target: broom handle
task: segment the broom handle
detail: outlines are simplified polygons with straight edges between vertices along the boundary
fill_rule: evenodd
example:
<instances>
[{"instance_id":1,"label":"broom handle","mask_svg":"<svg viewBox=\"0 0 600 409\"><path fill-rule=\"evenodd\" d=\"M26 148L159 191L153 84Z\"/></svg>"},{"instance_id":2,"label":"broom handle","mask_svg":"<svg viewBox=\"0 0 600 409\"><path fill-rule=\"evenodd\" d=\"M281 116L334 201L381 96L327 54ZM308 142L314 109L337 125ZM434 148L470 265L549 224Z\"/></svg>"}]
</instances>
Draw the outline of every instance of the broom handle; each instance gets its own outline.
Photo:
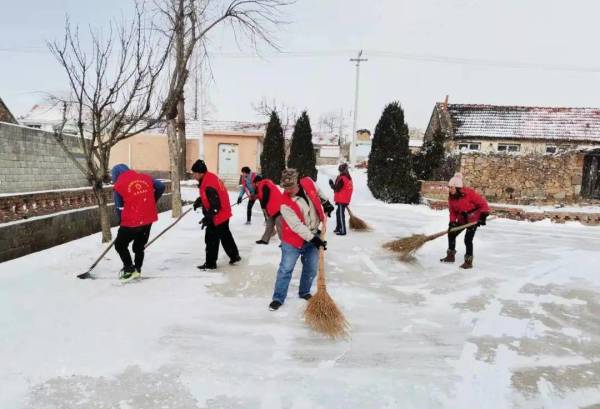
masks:
<instances>
[{"instance_id":1,"label":"broom handle","mask_svg":"<svg viewBox=\"0 0 600 409\"><path fill-rule=\"evenodd\" d=\"M170 229L176 224L187 214L194 209L191 207L182 214L172 223L155 237L143 247L146 249L147 248L155 241Z\"/></svg>"},{"instance_id":2,"label":"broom handle","mask_svg":"<svg viewBox=\"0 0 600 409\"><path fill-rule=\"evenodd\" d=\"M459 226L451 228L429 236L427 237L427 241L430 241L442 236L443 236L449 233L462 230L472 226L478 224L478 221L476 221ZM497 217L493 216L486 220L492 220L496 218Z\"/></svg>"},{"instance_id":3,"label":"broom handle","mask_svg":"<svg viewBox=\"0 0 600 409\"><path fill-rule=\"evenodd\" d=\"M317 282L317 287L323 289L326 287L325 280L324 257L325 250L321 246L319 249L319 268ZM322 225L323 229L321 233L321 240L325 241L326 235L326 220L322 220Z\"/></svg>"}]
</instances>

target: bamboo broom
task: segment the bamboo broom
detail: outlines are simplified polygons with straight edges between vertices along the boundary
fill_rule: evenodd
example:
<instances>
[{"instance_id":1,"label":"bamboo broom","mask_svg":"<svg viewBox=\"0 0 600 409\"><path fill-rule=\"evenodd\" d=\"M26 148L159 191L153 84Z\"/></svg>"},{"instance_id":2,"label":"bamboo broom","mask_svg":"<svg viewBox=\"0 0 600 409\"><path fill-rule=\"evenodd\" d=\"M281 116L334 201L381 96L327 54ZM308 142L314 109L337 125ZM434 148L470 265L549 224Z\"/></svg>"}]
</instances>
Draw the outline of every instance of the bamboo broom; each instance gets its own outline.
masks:
<instances>
[{"instance_id":1,"label":"bamboo broom","mask_svg":"<svg viewBox=\"0 0 600 409\"><path fill-rule=\"evenodd\" d=\"M316 331L328 336L333 339L348 337L349 324L342 313L328 293L326 287L324 263L324 249L319 247L319 268L317 280L317 291L314 296L309 299L304 315L306 321L311 328ZM323 231L320 238L325 242L325 231L326 227L323 223Z\"/></svg>"},{"instance_id":2,"label":"bamboo broom","mask_svg":"<svg viewBox=\"0 0 600 409\"><path fill-rule=\"evenodd\" d=\"M349 221L349 225L352 230L361 231L370 231L372 230L370 226L363 220L359 218L353 214L349 207L347 207L348 212L350 217Z\"/></svg>"},{"instance_id":3,"label":"bamboo broom","mask_svg":"<svg viewBox=\"0 0 600 409\"><path fill-rule=\"evenodd\" d=\"M405 261L411 258L415 252L421 248L426 243L449 233L462 230L477 224L478 222L476 221L439 232L431 235L415 234L409 237L404 238L388 242L383 245L384 248L400 253L400 259ZM486 220L492 220L495 218L492 217Z\"/></svg>"}]
</instances>

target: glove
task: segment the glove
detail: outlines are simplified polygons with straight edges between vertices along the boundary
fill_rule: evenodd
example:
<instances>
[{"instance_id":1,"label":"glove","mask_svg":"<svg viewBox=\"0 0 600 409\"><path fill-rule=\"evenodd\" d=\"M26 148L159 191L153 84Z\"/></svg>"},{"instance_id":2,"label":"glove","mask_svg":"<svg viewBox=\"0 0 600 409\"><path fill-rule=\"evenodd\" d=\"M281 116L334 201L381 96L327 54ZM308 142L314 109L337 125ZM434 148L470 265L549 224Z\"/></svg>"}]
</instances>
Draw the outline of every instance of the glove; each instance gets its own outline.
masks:
<instances>
[{"instance_id":1,"label":"glove","mask_svg":"<svg viewBox=\"0 0 600 409\"><path fill-rule=\"evenodd\" d=\"M242 201L242 197L238 197L237 202L238 206Z\"/></svg>"},{"instance_id":2,"label":"glove","mask_svg":"<svg viewBox=\"0 0 600 409\"><path fill-rule=\"evenodd\" d=\"M316 235L309 241L313 244L318 248L323 247L324 250L328 249L326 248L327 242L322 240L318 235Z\"/></svg>"},{"instance_id":3,"label":"glove","mask_svg":"<svg viewBox=\"0 0 600 409\"><path fill-rule=\"evenodd\" d=\"M202 224L201 230L202 230L206 227L213 224L213 216L215 216L211 213L207 213L200 222L201 226Z\"/></svg>"},{"instance_id":4,"label":"glove","mask_svg":"<svg viewBox=\"0 0 600 409\"><path fill-rule=\"evenodd\" d=\"M323 204L323 208L325 213L327 213L327 217L331 217L331 213L333 212L334 208L334 207L329 201L325 201Z\"/></svg>"},{"instance_id":5,"label":"glove","mask_svg":"<svg viewBox=\"0 0 600 409\"><path fill-rule=\"evenodd\" d=\"M329 186L333 189L334 189L334 185L335 187L333 180L331 179L329 179Z\"/></svg>"},{"instance_id":6,"label":"glove","mask_svg":"<svg viewBox=\"0 0 600 409\"><path fill-rule=\"evenodd\" d=\"M480 226L485 226L486 224L486 220L489 215L489 214L484 212L480 214L479 220L477 225Z\"/></svg>"},{"instance_id":7,"label":"glove","mask_svg":"<svg viewBox=\"0 0 600 409\"><path fill-rule=\"evenodd\" d=\"M198 197L195 201L193 205L194 212L197 208L202 207L202 203L200 197Z\"/></svg>"},{"instance_id":8,"label":"glove","mask_svg":"<svg viewBox=\"0 0 600 409\"><path fill-rule=\"evenodd\" d=\"M467 222L469 217L469 213L465 211L463 211L462 213L461 211L461 216L463 217L465 222Z\"/></svg>"}]
</instances>

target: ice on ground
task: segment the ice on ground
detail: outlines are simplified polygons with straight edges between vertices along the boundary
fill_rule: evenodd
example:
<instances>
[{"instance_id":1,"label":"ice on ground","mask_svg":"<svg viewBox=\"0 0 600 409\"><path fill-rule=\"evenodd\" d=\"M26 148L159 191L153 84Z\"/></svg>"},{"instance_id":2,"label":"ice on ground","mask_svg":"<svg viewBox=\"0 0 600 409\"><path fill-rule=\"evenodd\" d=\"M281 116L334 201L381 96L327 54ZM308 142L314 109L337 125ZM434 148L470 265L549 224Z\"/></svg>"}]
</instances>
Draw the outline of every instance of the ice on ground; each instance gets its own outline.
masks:
<instances>
[{"instance_id":1,"label":"ice on ground","mask_svg":"<svg viewBox=\"0 0 600 409\"><path fill-rule=\"evenodd\" d=\"M295 273L285 305L277 312L267 311L280 255L275 239L269 246L255 245L264 227L259 205L255 204L252 225L245 225L245 204L236 207L230 224L244 260L232 267L221 250L218 270L202 272L195 267L204 261L204 238L198 222L202 215L192 212L148 249L141 281L124 285L117 281L120 259L112 250L95 270L99 280L75 280L74 275L86 270L103 248L97 234L0 265L0 409L83 408L261 408L472 408L485 406L489 408L571 408L600 406L600 296L598 257L600 246L600 227L494 220L478 231L475 240L475 269L465 271L438 261L447 248L444 237L424 245L412 263L404 263L380 246L386 241L416 233L434 233L447 227L447 213L420 206L387 204L374 200L367 188L365 171L353 173L356 190L351 209L373 227L373 232L330 237L326 260L328 290L351 324L351 339L333 342L309 330L302 319L305 301L297 298L299 265ZM336 176L336 167L323 167L317 183L328 194L327 178ZM173 220L165 213L152 229L152 237ZM183 188L185 199L194 200L198 191L193 185ZM465 249L459 239L459 254Z\"/></svg>"}]
</instances>

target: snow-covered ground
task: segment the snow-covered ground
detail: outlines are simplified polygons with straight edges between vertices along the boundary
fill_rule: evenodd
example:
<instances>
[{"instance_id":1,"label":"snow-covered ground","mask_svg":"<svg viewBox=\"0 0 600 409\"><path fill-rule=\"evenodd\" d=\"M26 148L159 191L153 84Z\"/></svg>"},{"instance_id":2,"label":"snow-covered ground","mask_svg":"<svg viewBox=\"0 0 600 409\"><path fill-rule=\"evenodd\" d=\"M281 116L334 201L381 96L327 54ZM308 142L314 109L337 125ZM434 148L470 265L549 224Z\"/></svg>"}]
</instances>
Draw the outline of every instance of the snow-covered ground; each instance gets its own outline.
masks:
<instances>
[{"instance_id":1,"label":"snow-covered ground","mask_svg":"<svg viewBox=\"0 0 600 409\"><path fill-rule=\"evenodd\" d=\"M97 280L76 280L74 274L85 271L102 249L97 234L22 258L0 264L0 408L142 408L146 409L233 408L311 408L590 408L600 404L600 228L571 224L561 225L494 220L476 234L474 270L465 271L438 261L447 248L444 237L425 245L413 263L404 263L380 247L383 242L417 232L431 233L447 227L447 213L422 206L392 205L374 201L366 188L365 173L355 173L354 212L373 226L374 232L330 237L326 260L329 291L351 323L351 339L334 342L310 331L301 318L306 301L296 298L298 278L295 274L286 304L277 312L267 311L279 258L278 244L255 246L263 227L257 204L252 226L243 225L245 206L236 207L231 226L244 260L237 266L229 266L221 249L218 271L203 272L195 268L204 261L204 242L198 214L191 214L148 249L143 281L122 285L117 281L120 260L114 251L96 268ZM326 175L335 175L335 167L322 168L318 184L329 193ZM172 221L166 213L153 228L154 235ZM195 196L193 188L185 196Z\"/></svg>"}]
</instances>

